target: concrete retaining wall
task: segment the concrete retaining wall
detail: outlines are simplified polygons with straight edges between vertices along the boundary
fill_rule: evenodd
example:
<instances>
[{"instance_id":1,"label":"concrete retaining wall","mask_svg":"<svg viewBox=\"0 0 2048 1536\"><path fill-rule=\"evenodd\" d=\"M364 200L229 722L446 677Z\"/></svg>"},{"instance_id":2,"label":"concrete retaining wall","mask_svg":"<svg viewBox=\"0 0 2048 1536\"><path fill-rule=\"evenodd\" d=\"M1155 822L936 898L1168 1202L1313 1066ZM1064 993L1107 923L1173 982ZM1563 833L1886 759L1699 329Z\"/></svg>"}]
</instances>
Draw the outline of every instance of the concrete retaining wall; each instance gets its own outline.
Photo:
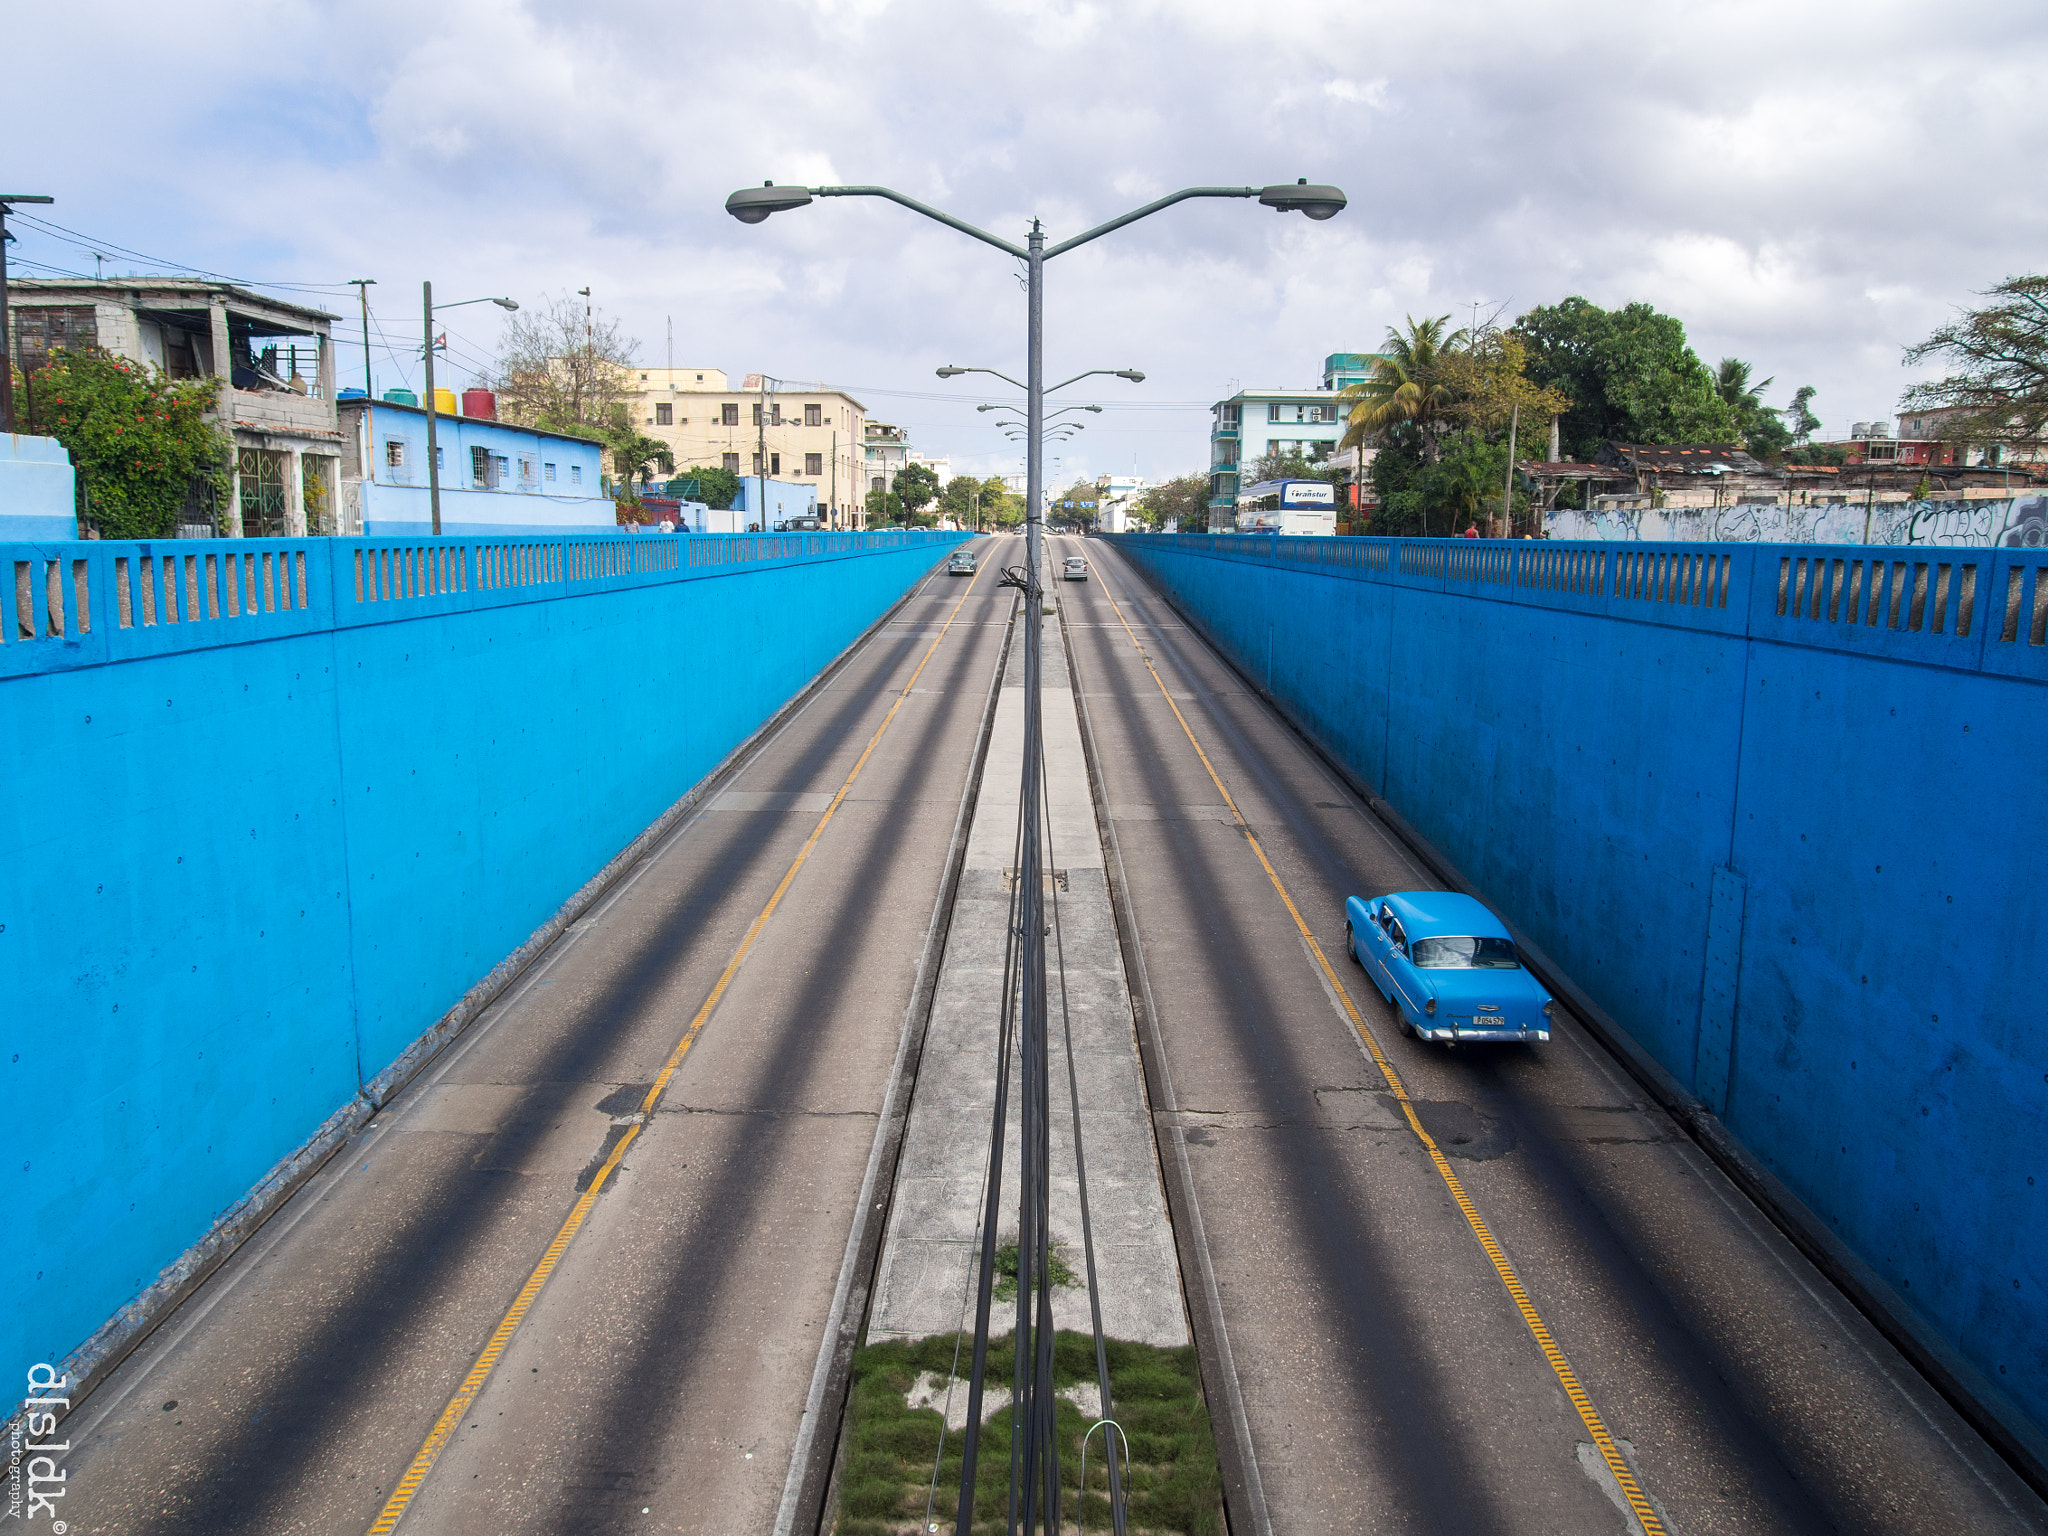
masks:
<instances>
[{"instance_id":1,"label":"concrete retaining wall","mask_svg":"<svg viewBox=\"0 0 2048 1536\"><path fill-rule=\"evenodd\" d=\"M1191 535L1121 537L1122 549L1320 741L1411 821L1950 1341L2038 1423L2048 1423L2048 1301L2040 1234L2048 1225L2048 1036L2042 1004L2048 909L2048 828L2040 814L2048 754L2048 550L1844 550L1839 547L1286 539Z\"/></svg>"},{"instance_id":2,"label":"concrete retaining wall","mask_svg":"<svg viewBox=\"0 0 2048 1536\"><path fill-rule=\"evenodd\" d=\"M0 1365L61 1360L382 1071L610 859L897 599L961 536L914 533L764 537L199 541L5 546L0 587L0 975L5 975L6 1199L14 1234L0 1263Z\"/></svg>"}]
</instances>

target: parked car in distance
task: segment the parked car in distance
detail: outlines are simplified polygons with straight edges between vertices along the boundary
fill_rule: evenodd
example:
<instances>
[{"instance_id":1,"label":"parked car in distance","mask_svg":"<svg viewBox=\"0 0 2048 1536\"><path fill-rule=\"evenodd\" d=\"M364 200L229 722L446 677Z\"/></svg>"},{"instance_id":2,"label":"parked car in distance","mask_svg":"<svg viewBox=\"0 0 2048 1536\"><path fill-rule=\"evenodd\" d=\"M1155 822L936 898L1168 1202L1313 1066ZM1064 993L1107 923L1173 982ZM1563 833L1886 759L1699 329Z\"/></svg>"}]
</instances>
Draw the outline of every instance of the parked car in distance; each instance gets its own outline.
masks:
<instances>
[{"instance_id":1,"label":"parked car in distance","mask_svg":"<svg viewBox=\"0 0 2048 1536\"><path fill-rule=\"evenodd\" d=\"M815 515L803 514L779 521L774 524L774 532L796 532L819 531L823 528L823 520Z\"/></svg>"},{"instance_id":2,"label":"parked car in distance","mask_svg":"<svg viewBox=\"0 0 2048 1536\"><path fill-rule=\"evenodd\" d=\"M1063 578L1067 580L1086 580L1088 576L1088 562L1084 557L1075 556L1064 559Z\"/></svg>"},{"instance_id":3,"label":"parked car in distance","mask_svg":"<svg viewBox=\"0 0 2048 1536\"><path fill-rule=\"evenodd\" d=\"M1548 1041L1555 1001L1525 968L1505 927L1481 902L1456 892L1410 891L1346 900L1347 948L1399 1014L1402 1031L1425 1040L1453 1043Z\"/></svg>"},{"instance_id":4,"label":"parked car in distance","mask_svg":"<svg viewBox=\"0 0 2048 1536\"><path fill-rule=\"evenodd\" d=\"M958 550L949 559L947 569L950 575L968 574L973 575L977 568L976 556L967 550Z\"/></svg>"}]
</instances>

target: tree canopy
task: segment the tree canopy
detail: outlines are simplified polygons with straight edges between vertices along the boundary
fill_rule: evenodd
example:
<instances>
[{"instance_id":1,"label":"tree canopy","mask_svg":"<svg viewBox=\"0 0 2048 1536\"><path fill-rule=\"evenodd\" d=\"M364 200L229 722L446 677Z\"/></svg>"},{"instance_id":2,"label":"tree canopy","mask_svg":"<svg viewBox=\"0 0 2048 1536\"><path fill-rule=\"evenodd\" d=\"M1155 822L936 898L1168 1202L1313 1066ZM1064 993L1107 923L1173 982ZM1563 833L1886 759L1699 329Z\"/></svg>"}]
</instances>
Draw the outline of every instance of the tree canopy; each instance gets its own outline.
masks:
<instances>
[{"instance_id":1,"label":"tree canopy","mask_svg":"<svg viewBox=\"0 0 2048 1536\"><path fill-rule=\"evenodd\" d=\"M510 316L503 327L491 380L504 421L602 440L615 405L624 405L629 394L629 374L639 343L622 333L619 321L605 317L600 308L588 319L576 296L564 294Z\"/></svg>"},{"instance_id":2,"label":"tree canopy","mask_svg":"<svg viewBox=\"0 0 2048 1536\"><path fill-rule=\"evenodd\" d=\"M1560 391L1572 404L1560 414L1561 450L1570 458L1589 461L1604 440L1657 444L1728 442L1742 438L1742 414L1717 391L1715 377L1688 344L1683 323L1639 301L1609 312L1576 295L1552 306L1539 306L1520 317L1513 330L1527 348L1526 374L1531 384Z\"/></svg>"},{"instance_id":3,"label":"tree canopy","mask_svg":"<svg viewBox=\"0 0 2048 1536\"><path fill-rule=\"evenodd\" d=\"M83 487L91 521L105 538L150 539L170 536L195 482L225 493L233 442L212 416L222 381L212 378L173 381L161 370L97 351L59 351L28 379L20 395L26 431L55 437L68 451Z\"/></svg>"},{"instance_id":4,"label":"tree canopy","mask_svg":"<svg viewBox=\"0 0 2048 1536\"><path fill-rule=\"evenodd\" d=\"M924 464L908 463L903 466L894 477L891 489L908 516L914 518L920 510L938 496L940 488L937 474Z\"/></svg>"},{"instance_id":5,"label":"tree canopy","mask_svg":"<svg viewBox=\"0 0 2048 1536\"><path fill-rule=\"evenodd\" d=\"M738 474L719 466L693 466L665 484L665 494L681 497L689 480L697 483L696 499L713 509L728 510L737 498L740 483Z\"/></svg>"},{"instance_id":6,"label":"tree canopy","mask_svg":"<svg viewBox=\"0 0 2048 1536\"><path fill-rule=\"evenodd\" d=\"M1190 474L1177 477L1149 488L1138 499L1136 512L1152 527L1189 532L1207 531L1210 484L1207 474Z\"/></svg>"},{"instance_id":7,"label":"tree canopy","mask_svg":"<svg viewBox=\"0 0 2048 1536\"><path fill-rule=\"evenodd\" d=\"M2048 275L2024 275L2008 278L1982 295L1992 302L1978 308L1964 310L1922 342L1906 350L1903 361L1910 366L1938 359L1956 370L1942 378L1913 384L1900 401L1904 409L1945 410L1957 413L1946 425L1946 436L1977 441L2040 437L2048 420Z\"/></svg>"}]
</instances>

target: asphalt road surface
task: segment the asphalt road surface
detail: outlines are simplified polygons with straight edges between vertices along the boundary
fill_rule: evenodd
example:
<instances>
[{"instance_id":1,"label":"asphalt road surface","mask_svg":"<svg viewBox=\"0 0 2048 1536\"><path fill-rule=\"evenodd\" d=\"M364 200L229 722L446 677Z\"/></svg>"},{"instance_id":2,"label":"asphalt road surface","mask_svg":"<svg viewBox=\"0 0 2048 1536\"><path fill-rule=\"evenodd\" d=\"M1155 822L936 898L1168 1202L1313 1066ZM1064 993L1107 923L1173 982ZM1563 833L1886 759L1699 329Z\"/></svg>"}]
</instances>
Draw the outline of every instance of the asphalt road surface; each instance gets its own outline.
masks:
<instances>
[{"instance_id":1,"label":"asphalt road surface","mask_svg":"<svg viewBox=\"0 0 2048 1536\"><path fill-rule=\"evenodd\" d=\"M1059 589L1157 1029L1144 1034L1163 1159L1184 1155L1207 1252L1197 1255L1185 1197L1174 1220L1231 1495L1232 1532L1573 1533L1642 1529L1592 1428L1598 1423L1660 1526L1675 1533L2042 1531L2043 1506L1580 1029L1566 1021L1548 1044L1448 1050L1401 1036L1392 1011L1345 952L1345 897L1436 885L1419 864L1105 541L1068 540L1054 554L1085 553L1094 574ZM1444 1176L1391 1089L1390 1070L1443 1153ZM1527 1314L1510 1294L1502 1266L1526 1290ZM1565 1371L1581 1386L1586 1412L1565 1391ZM1563 1370L1538 1345L1547 1332Z\"/></svg>"},{"instance_id":2,"label":"asphalt road surface","mask_svg":"<svg viewBox=\"0 0 2048 1536\"><path fill-rule=\"evenodd\" d=\"M874 1148L1013 605L992 568L1022 546L996 540L973 581L937 573L791 719L210 1280L67 1421L72 1532L766 1532L776 1527ZM1408 853L1104 541L1061 541L1095 570L1058 590L1107 816L1110 870L1136 923L1124 936L1182 1273L1227 1477L1232 1533L2048 1532L2044 1508L1581 1031L1565 1020L1547 1045L1449 1051L1410 1040L1344 949L1343 898L1433 883Z\"/></svg>"},{"instance_id":3,"label":"asphalt road surface","mask_svg":"<svg viewBox=\"0 0 2048 1536\"><path fill-rule=\"evenodd\" d=\"M681 826L168 1321L73 1417L67 1516L72 1533L301 1532L356 1536L370 1530L609 1156L630 1141L581 1224L404 1510L399 1529L436 1532L765 1531L773 1527L1013 600L986 566L972 581L939 573L756 756L708 809ZM633 1117L859 760L860 769L643 1125Z\"/></svg>"}]
</instances>

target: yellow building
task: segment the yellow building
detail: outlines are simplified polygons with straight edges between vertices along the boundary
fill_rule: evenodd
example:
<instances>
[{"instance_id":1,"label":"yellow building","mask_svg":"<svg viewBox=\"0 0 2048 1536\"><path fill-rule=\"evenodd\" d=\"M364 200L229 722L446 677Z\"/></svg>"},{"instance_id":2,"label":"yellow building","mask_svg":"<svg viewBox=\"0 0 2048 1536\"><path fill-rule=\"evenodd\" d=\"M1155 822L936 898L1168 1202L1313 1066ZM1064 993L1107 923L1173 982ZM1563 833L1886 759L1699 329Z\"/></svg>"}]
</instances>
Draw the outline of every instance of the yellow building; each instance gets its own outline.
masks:
<instances>
[{"instance_id":1,"label":"yellow building","mask_svg":"<svg viewBox=\"0 0 2048 1536\"><path fill-rule=\"evenodd\" d=\"M722 467L745 478L765 474L769 479L815 486L820 511L829 510L832 527L864 528L865 407L846 393L824 387L808 388L755 374L745 375L738 389L731 387L726 372L713 368L636 368L631 371L637 417L644 433L669 445L679 472L693 466Z\"/></svg>"}]
</instances>

